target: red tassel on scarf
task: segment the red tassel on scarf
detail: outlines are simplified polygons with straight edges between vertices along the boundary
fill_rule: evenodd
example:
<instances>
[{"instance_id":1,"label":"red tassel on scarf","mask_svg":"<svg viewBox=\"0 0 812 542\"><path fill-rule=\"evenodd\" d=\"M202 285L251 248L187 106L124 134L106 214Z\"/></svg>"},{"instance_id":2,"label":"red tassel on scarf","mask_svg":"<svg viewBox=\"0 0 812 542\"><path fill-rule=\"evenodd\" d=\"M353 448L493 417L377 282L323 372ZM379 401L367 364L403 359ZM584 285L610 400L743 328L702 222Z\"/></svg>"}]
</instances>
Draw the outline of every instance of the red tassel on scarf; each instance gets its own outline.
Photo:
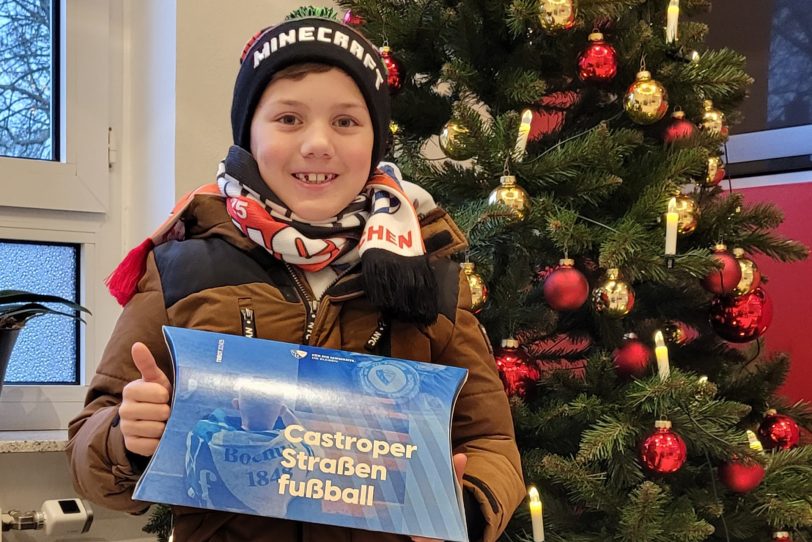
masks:
<instances>
[{"instance_id":1,"label":"red tassel on scarf","mask_svg":"<svg viewBox=\"0 0 812 542\"><path fill-rule=\"evenodd\" d=\"M108 289L120 305L124 306L135 295L138 282L145 272L147 258L149 253L154 248L154 243L151 238L147 238L141 243L130 251L122 261L115 269L105 280Z\"/></svg>"}]
</instances>

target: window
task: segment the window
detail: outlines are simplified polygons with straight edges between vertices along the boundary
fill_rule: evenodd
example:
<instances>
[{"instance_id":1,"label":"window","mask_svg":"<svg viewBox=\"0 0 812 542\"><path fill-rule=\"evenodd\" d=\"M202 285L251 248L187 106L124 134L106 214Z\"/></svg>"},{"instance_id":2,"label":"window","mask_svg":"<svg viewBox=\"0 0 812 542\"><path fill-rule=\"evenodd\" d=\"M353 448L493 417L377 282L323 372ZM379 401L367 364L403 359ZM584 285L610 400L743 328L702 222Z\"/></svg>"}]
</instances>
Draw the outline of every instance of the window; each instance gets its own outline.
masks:
<instances>
[{"instance_id":1,"label":"window","mask_svg":"<svg viewBox=\"0 0 812 542\"><path fill-rule=\"evenodd\" d=\"M0 0L0 155L12 157L51 160L58 158L54 151L58 149L58 102L52 99L58 95L59 26L52 23L59 20L58 12L59 2L50 0Z\"/></svg>"},{"instance_id":2,"label":"window","mask_svg":"<svg viewBox=\"0 0 812 542\"><path fill-rule=\"evenodd\" d=\"M51 0L56 4L51 13L59 13L59 19L50 25L54 31L50 38L58 37L57 46L48 46L55 67L51 86L59 89L58 95L50 96L51 127L58 127L51 139L51 153L55 160L24 160L0 156L0 173L4 180L13 179L12 187L0 196L0 204L13 207L93 212L106 212L109 208L109 199L107 147L110 94L108 71L110 49L109 24L110 4L103 0ZM6 17L0 12L0 24L7 24L13 5L50 4L49 0L0 0L0 6L6 4ZM15 105L18 94L4 92ZM21 39L10 35L3 29L4 40ZM15 115L19 113L0 108L0 113ZM47 43L47 37L40 37L40 42ZM15 84L14 89L21 89L23 84Z\"/></svg>"},{"instance_id":3,"label":"window","mask_svg":"<svg viewBox=\"0 0 812 542\"><path fill-rule=\"evenodd\" d=\"M30 320L20 334L14 348L5 377L6 383L56 383L79 384L79 361L80 357L79 322L55 315L45 315ZM0 289L18 289L53 295L79 302L79 245L0 240L0 260L4 264L0 269Z\"/></svg>"},{"instance_id":4,"label":"window","mask_svg":"<svg viewBox=\"0 0 812 542\"><path fill-rule=\"evenodd\" d=\"M50 98L51 157L44 154L22 158L0 156L0 179L4 180L0 200L0 285L5 286L7 276L33 281L45 279L46 283L27 282L18 286L37 291L61 281L59 296L74 297L94 313L81 326L67 319L43 317L31 321L19 338L0 398L0 430L64 429L81 408L89 379L119 311L116 303L104 291L103 279L121 257L121 194L119 173L111 174L108 163L108 127L116 125L113 119L120 119L120 104L113 89L120 88L121 27L117 25L122 3L105 0L0 0L0 15L12 5L27 7L47 6L53 15L51 25L53 76ZM38 265L47 260L47 270L33 270L20 276L18 260L10 264L12 256ZM45 328L59 334L58 349L39 339ZM32 30L42 44L48 40ZM28 351L27 339L34 343Z\"/></svg>"}]
</instances>

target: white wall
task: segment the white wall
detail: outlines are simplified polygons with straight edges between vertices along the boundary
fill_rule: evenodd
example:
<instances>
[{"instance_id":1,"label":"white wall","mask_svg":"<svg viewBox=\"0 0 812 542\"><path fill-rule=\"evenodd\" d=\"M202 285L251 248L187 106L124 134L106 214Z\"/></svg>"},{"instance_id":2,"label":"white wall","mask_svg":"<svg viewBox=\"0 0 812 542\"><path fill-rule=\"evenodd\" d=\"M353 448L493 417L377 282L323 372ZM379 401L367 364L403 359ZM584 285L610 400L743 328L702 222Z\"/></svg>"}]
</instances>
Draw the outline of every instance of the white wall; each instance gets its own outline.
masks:
<instances>
[{"instance_id":1,"label":"white wall","mask_svg":"<svg viewBox=\"0 0 812 542\"><path fill-rule=\"evenodd\" d=\"M231 142L229 113L234 79L243 45L254 32L277 21L304 2L291 0L241 0L235 3L216 0L116 0L111 30L118 33L120 41L111 47L112 85L115 95L111 97L111 123L117 138L118 160L111 173L111 183L121 190L121 198L109 219L122 220L122 235L119 258L151 232L165 218L177 196L212 180L218 163L225 155ZM0 507L25 510L38 509L45 499L74 497L64 452L0 454ZM141 542L151 539L140 531L148 516L132 516L110 511L96 505L94 525L87 535L58 540ZM40 532L23 531L2 533L3 542L29 542L49 539ZM331 1L315 1L308 4L335 7ZM96 272L99 281L108 273L108 269Z\"/></svg>"}]
</instances>

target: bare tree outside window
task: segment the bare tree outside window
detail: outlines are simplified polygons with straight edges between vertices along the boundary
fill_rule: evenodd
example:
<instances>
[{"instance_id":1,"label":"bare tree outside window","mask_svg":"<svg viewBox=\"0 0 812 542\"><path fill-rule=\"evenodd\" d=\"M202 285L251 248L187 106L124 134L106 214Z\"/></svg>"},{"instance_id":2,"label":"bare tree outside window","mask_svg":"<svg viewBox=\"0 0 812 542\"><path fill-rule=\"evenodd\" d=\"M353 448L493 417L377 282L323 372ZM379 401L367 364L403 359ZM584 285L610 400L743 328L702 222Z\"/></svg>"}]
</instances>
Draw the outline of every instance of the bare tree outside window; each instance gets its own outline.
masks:
<instances>
[{"instance_id":1,"label":"bare tree outside window","mask_svg":"<svg viewBox=\"0 0 812 542\"><path fill-rule=\"evenodd\" d=\"M0 0L0 156L54 160L54 108L52 104L53 67L54 50L53 46L52 17L52 0Z\"/></svg>"},{"instance_id":2,"label":"bare tree outside window","mask_svg":"<svg viewBox=\"0 0 812 542\"><path fill-rule=\"evenodd\" d=\"M795 0L777 0L772 27L772 37L770 51L769 84L767 128L779 128L812 123L812 52L812 16L809 6Z\"/></svg>"}]
</instances>

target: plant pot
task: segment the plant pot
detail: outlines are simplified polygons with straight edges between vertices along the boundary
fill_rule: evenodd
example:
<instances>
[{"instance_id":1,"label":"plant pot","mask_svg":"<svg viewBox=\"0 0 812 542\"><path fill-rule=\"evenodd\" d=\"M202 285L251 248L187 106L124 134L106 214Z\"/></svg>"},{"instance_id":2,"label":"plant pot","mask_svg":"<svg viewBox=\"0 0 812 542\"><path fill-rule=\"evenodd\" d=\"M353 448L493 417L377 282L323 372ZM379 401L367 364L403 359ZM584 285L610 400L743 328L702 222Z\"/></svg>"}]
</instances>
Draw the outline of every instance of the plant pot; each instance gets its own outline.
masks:
<instances>
[{"instance_id":1,"label":"plant pot","mask_svg":"<svg viewBox=\"0 0 812 542\"><path fill-rule=\"evenodd\" d=\"M0 329L0 394L1 394L6 371L12 352L21 328L15 329Z\"/></svg>"}]
</instances>

